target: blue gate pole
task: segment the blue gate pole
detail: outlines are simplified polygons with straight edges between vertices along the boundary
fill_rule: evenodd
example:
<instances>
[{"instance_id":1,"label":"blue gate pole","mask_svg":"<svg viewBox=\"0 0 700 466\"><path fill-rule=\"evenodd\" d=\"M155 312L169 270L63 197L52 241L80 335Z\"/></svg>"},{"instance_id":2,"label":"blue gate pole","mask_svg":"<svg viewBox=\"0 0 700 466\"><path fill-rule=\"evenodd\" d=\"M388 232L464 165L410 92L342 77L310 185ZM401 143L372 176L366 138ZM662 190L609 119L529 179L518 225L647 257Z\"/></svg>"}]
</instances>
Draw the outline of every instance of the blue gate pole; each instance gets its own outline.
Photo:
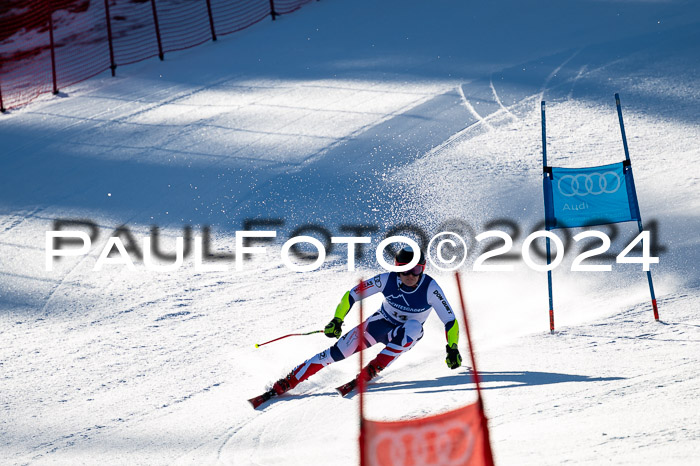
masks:
<instances>
[{"instance_id":1,"label":"blue gate pole","mask_svg":"<svg viewBox=\"0 0 700 466\"><path fill-rule=\"evenodd\" d=\"M545 101L541 101L541 106L542 141L543 167L544 176L550 176L544 169L547 165L546 140L545 106ZM554 334L554 317L553 304L552 281L552 275L551 270L547 270L549 301L549 311L550 333ZM546 239L546 251L547 265L550 266L551 260L550 240L548 236ZM546 210L546 199L545 201L545 212Z\"/></svg>"},{"instance_id":2,"label":"blue gate pole","mask_svg":"<svg viewBox=\"0 0 700 466\"><path fill-rule=\"evenodd\" d=\"M619 95L620 94L616 92L615 97L617 110L625 154L626 160L631 163L624 125ZM647 276L652 302L652 306L655 320L659 322L659 317L656 299L652 279L651 270L647 270ZM639 208L638 226L639 232L643 232L643 224L641 218L641 212ZM631 164L628 168L631 171ZM635 191L635 197L636 195L636 189Z\"/></svg>"}]
</instances>

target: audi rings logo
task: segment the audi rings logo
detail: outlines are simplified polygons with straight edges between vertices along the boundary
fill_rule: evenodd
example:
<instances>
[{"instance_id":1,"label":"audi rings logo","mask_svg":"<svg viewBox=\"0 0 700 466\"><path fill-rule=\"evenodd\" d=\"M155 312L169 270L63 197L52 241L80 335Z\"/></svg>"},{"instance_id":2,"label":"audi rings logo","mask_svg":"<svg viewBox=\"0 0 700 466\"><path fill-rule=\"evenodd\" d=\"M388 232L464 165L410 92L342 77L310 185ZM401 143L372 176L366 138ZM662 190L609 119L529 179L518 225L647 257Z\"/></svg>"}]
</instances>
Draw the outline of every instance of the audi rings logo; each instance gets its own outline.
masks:
<instances>
[{"instance_id":1,"label":"audi rings logo","mask_svg":"<svg viewBox=\"0 0 700 466\"><path fill-rule=\"evenodd\" d=\"M608 194L612 194L620 189L622 183L619 175L611 171L601 173L596 172L589 174L565 175L559 178L558 185L559 192L564 196L570 197L577 196ZM570 181L565 183L565 179Z\"/></svg>"},{"instance_id":2,"label":"audi rings logo","mask_svg":"<svg viewBox=\"0 0 700 466\"><path fill-rule=\"evenodd\" d=\"M390 466L423 465L428 464L439 466L466 464L471 457L475 446L475 436L470 425L458 419L439 426L405 427L395 432L382 432L370 437L368 453L369 465Z\"/></svg>"}]
</instances>

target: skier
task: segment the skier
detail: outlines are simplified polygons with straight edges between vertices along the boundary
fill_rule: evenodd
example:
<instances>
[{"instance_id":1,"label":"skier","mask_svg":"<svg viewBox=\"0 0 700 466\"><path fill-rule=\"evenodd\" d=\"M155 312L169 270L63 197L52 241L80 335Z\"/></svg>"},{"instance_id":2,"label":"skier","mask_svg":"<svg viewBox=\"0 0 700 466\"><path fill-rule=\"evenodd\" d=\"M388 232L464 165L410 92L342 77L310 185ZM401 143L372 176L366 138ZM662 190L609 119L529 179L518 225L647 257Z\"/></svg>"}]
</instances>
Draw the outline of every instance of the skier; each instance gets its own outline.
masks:
<instances>
[{"instance_id":1,"label":"skier","mask_svg":"<svg viewBox=\"0 0 700 466\"><path fill-rule=\"evenodd\" d=\"M382 273L366 281L345 293L337 307L333 319L325 326L324 333L327 337L339 339L333 346L319 353L293 369L286 377L278 380L268 392L249 401L255 408L272 397L282 395L330 364L340 361L360 350L359 325L340 338L343 321L355 302L381 292L385 297L379 310L366 319L364 327L364 344L365 348L381 343L387 346L352 381L337 389L345 397L356 385L360 376L369 381L401 355L412 348L423 336L423 325L433 308L445 326L447 345L446 364L451 370L460 367L462 359L457 346L459 335L458 323L442 289L432 277L424 273L426 261L422 251L417 265L408 271ZM406 265L412 260L414 253L411 247L404 247L395 256L395 265Z\"/></svg>"}]
</instances>

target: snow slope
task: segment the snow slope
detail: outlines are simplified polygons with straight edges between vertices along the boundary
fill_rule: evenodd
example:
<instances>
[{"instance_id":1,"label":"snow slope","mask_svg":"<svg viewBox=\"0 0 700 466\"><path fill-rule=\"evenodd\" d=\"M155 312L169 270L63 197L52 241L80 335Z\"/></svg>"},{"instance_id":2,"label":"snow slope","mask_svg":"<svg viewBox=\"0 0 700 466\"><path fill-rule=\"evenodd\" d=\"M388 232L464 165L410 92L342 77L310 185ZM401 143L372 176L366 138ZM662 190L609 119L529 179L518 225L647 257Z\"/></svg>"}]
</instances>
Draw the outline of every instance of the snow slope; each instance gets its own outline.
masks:
<instances>
[{"instance_id":1,"label":"snow slope","mask_svg":"<svg viewBox=\"0 0 700 466\"><path fill-rule=\"evenodd\" d=\"M620 92L642 214L647 224L655 220L663 252L653 270L662 323L653 322L646 281L639 266L621 264L602 274L567 271L575 254L569 254L554 275L557 334L548 334L546 277L515 260L513 272L473 272L474 251L464 267L467 295L497 464L691 464L700 454L698 352L700 343L699 198L698 140L700 8L692 1L384 2L327 0L213 43L122 69L115 79L104 75L0 117L0 380L0 457L3 463L222 464L356 464L357 399L341 400L331 389L357 373L356 358L330 367L259 413L244 401L331 342L321 335L290 339L257 349L252 344L292 332L322 328L346 289L379 269L369 253L356 272L348 272L341 247L320 270L300 274L281 266L276 245L237 272L229 258L227 272L196 272L191 256L179 270L162 273L111 265L98 272L92 270L109 235L124 224L138 241L158 225L166 252L189 224L196 234L209 225L216 254L232 253L235 233L247 219L285 219L278 229L278 244L300 226L313 221L339 236L345 224L375 225L374 246L392 226L411 222L432 234L449 227L479 233L493 228L507 230L503 219L515 221L520 230L514 252L542 218L540 100L547 100L548 153L551 165L582 166L616 162L624 158L613 95ZM444 339L439 320L431 317L422 343L395 363L369 390L368 413L374 419L400 419L444 411L475 399L467 367L453 372L444 367ZM61 259L45 272L45 234L57 219L87 219L99 226L99 236L87 257ZM616 253L635 235L635 225L617 225ZM458 302L452 276L433 271L454 305ZM365 309L378 307L376 296Z\"/></svg>"}]
</instances>

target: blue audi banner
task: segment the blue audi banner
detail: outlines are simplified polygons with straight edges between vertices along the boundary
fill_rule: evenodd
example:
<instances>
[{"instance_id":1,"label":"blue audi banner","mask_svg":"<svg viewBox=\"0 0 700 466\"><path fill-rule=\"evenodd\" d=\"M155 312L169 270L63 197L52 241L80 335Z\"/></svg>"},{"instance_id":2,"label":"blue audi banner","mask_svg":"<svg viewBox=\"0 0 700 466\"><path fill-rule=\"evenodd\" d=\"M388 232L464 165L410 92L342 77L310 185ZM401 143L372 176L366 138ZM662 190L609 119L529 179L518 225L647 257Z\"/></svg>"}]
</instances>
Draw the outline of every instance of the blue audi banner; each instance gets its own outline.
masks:
<instances>
[{"instance_id":1,"label":"blue audi banner","mask_svg":"<svg viewBox=\"0 0 700 466\"><path fill-rule=\"evenodd\" d=\"M640 216L631 167L628 163L621 162L614 164L583 168L565 168L549 167L545 170L544 183L545 213L546 229L566 228L606 224L638 220Z\"/></svg>"}]
</instances>

